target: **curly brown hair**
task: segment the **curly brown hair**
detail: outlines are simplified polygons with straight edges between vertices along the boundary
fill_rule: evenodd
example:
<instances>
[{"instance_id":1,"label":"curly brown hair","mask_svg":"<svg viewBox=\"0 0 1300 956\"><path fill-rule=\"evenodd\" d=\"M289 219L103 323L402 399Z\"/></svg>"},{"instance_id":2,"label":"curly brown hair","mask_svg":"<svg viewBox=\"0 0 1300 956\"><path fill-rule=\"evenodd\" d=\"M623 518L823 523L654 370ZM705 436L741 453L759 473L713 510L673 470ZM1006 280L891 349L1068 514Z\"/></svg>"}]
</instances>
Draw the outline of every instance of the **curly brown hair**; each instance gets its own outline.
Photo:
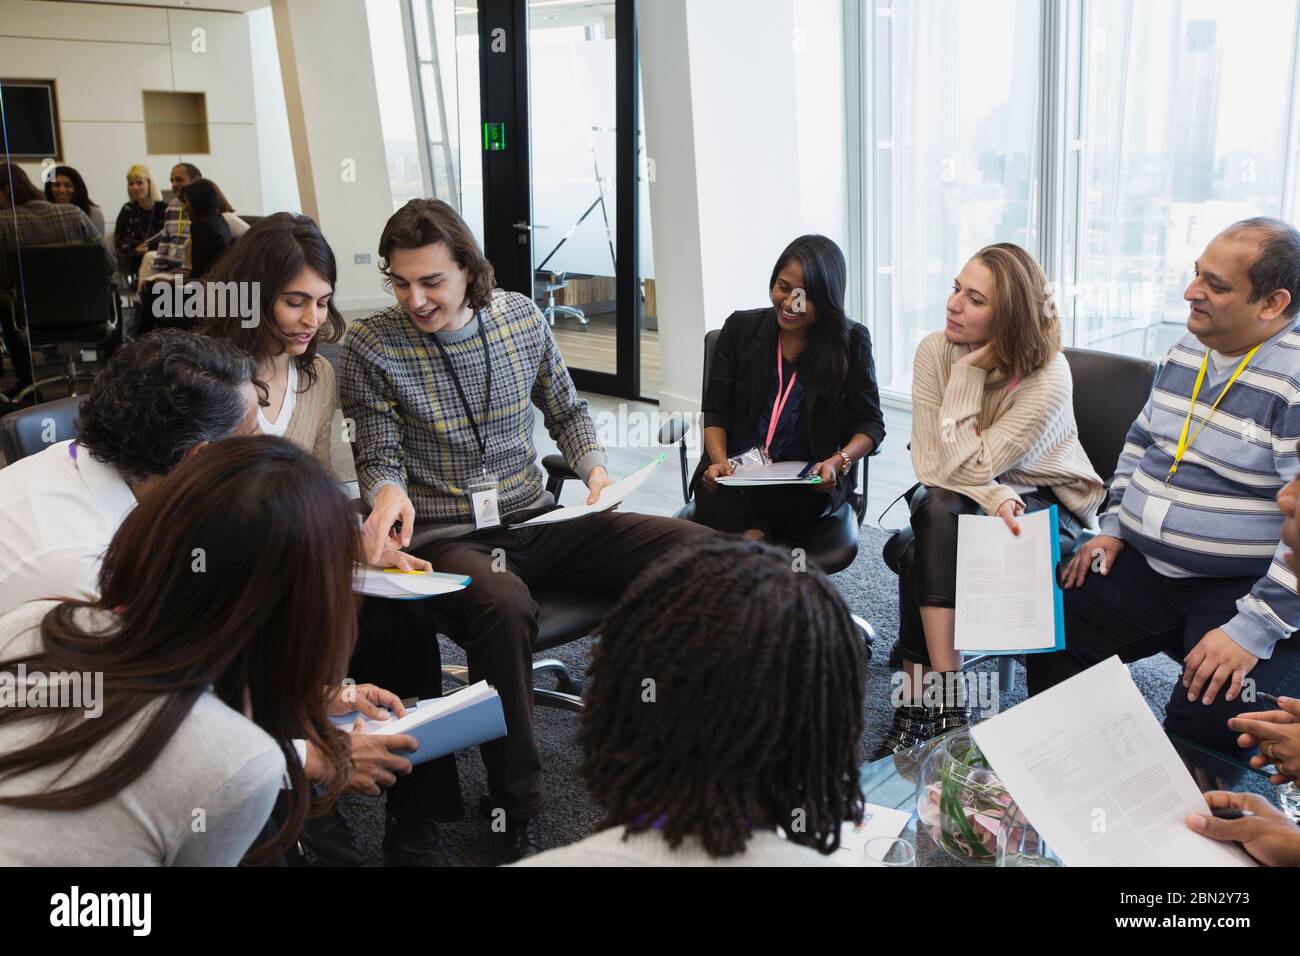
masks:
<instances>
[{"instance_id":1,"label":"curly brown hair","mask_svg":"<svg viewBox=\"0 0 1300 956\"><path fill-rule=\"evenodd\" d=\"M380 270L387 280L392 279L389 269L391 253L397 249L415 249L441 242L446 243L458 265L469 273L467 285L467 302L476 311L489 307L495 282L493 266L484 256L469 227L450 205L439 199L412 199L389 218L379 240Z\"/></svg>"}]
</instances>

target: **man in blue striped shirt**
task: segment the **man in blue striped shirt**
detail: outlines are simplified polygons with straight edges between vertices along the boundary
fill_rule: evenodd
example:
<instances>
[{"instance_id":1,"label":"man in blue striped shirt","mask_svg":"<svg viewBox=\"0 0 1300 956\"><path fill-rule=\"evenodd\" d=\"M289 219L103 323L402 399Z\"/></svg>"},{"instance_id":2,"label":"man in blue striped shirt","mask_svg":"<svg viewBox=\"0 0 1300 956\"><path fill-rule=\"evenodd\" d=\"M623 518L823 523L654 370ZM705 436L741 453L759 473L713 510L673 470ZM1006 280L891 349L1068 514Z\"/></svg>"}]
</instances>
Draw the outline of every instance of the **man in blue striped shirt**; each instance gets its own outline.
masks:
<instances>
[{"instance_id":1,"label":"man in blue striped shirt","mask_svg":"<svg viewBox=\"0 0 1300 956\"><path fill-rule=\"evenodd\" d=\"M1196 275L1183 296L1189 303L1188 333L1166 354L1147 405L1129 430L1100 523L1101 534L1083 545L1065 571L1066 650L1029 660L1029 690L1036 693L1114 654L1129 662L1163 651L1185 662L1182 680L1166 704L1166 729L1226 753L1235 752L1235 733L1227 727L1228 717L1253 707L1256 692L1300 694L1300 641L1291 636L1300 619L1295 575L1285 562L1275 495L1297 475L1300 424L1300 232L1279 220L1260 218L1237 222L1213 239L1196 263Z\"/></svg>"}]
</instances>

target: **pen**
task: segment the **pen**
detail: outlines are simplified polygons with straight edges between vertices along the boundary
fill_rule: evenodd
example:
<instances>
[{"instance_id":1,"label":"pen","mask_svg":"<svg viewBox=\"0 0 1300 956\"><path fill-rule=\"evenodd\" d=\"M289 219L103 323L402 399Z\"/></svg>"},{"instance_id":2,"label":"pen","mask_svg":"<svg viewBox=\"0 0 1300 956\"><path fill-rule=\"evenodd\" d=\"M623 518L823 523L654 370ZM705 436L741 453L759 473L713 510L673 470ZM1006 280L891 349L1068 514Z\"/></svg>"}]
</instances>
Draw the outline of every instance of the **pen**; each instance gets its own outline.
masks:
<instances>
[{"instance_id":1,"label":"pen","mask_svg":"<svg viewBox=\"0 0 1300 956\"><path fill-rule=\"evenodd\" d=\"M1234 807L1214 808L1212 814L1215 818L1229 820L1233 820L1242 819L1250 816L1254 816L1253 812Z\"/></svg>"},{"instance_id":2,"label":"pen","mask_svg":"<svg viewBox=\"0 0 1300 956\"><path fill-rule=\"evenodd\" d=\"M421 575L426 573L425 571L417 570L405 570L397 568L385 568L380 570L384 573L415 575Z\"/></svg>"},{"instance_id":3,"label":"pen","mask_svg":"<svg viewBox=\"0 0 1300 956\"><path fill-rule=\"evenodd\" d=\"M1275 707L1281 708L1279 700L1276 696L1266 693L1256 691L1256 698Z\"/></svg>"}]
</instances>

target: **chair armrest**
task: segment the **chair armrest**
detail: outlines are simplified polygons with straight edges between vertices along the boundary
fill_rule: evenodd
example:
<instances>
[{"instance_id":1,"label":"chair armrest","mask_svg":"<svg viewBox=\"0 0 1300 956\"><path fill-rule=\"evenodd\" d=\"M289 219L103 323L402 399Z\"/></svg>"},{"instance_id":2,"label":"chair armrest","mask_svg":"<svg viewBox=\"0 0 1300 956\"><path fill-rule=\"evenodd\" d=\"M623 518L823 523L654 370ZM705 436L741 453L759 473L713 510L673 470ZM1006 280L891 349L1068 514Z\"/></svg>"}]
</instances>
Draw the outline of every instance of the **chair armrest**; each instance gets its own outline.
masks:
<instances>
[{"instance_id":1,"label":"chair armrest","mask_svg":"<svg viewBox=\"0 0 1300 956\"><path fill-rule=\"evenodd\" d=\"M547 480L546 487L558 503L564 483L571 479L576 480L580 477L568 464L561 454L552 454L543 457L542 464L547 473Z\"/></svg>"}]
</instances>

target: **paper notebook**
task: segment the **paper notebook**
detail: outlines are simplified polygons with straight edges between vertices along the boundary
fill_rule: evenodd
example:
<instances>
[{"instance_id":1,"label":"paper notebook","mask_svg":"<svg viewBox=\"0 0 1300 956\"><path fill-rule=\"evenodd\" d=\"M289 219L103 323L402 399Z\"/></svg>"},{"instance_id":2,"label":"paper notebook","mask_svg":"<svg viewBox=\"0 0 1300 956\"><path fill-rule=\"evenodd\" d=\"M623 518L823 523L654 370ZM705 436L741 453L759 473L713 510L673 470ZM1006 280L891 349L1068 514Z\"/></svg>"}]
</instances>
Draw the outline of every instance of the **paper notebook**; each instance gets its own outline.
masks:
<instances>
[{"instance_id":1,"label":"paper notebook","mask_svg":"<svg viewBox=\"0 0 1300 956\"><path fill-rule=\"evenodd\" d=\"M398 599L421 599L462 590L471 583L471 578L465 575L434 572L406 572L393 569L381 569L357 564L355 571L353 591L371 596Z\"/></svg>"},{"instance_id":2,"label":"paper notebook","mask_svg":"<svg viewBox=\"0 0 1300 956\"><path fill-rule=\"evenodd\" d=\"M408 734L416 738L420 745L416 751L395 751L410 758L413 765L418 765L449 753L505 736L506 730L502 705L497 691L485 682L480 681L448 696L422 700L403 717L386 720L365 719L363 733L387 735ZM350 730L357 717L355 713L330 718L342 730Z\"/></svg>"}]
</instances>

